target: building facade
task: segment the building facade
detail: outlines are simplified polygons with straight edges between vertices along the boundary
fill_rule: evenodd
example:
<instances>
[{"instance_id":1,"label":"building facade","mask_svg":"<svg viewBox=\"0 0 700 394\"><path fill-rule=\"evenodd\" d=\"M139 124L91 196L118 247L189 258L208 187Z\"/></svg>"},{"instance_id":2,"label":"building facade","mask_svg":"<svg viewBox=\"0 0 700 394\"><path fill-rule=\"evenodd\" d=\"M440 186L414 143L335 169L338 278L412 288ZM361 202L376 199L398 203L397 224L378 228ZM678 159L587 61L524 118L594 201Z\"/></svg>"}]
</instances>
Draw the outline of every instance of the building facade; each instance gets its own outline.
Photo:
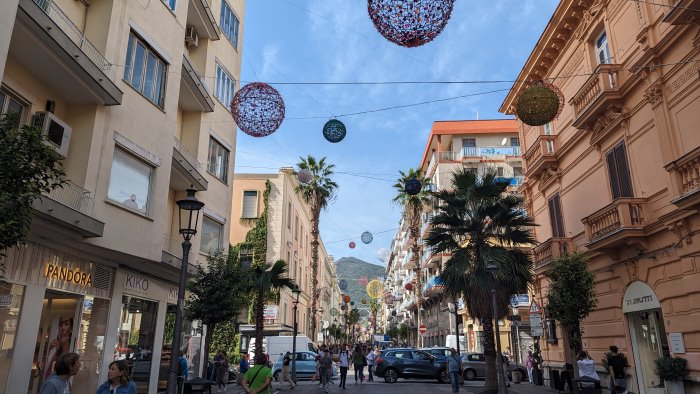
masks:
<instances>
[{"instance_id":1,"label":"building facade","mask_svg":"<svg viewBox=\"0 0 700 394\"><path fill-rule=\"evenodd\" d=\"M45 131L47 142L61 154L68 184L35 202L33 223L27 244L7 251L0 270L0 321L4 322L0 336L0 393L36 392L60 353L71 351L80 354L83 367L73 380L73 393L92 393L107 377L107 365L114 359L127 359L140 393L163 392L171 353L172 332L166 332L166 323L174 318L181 254L177 201L190 186L197 190L197 198L205 203L189 257L191 273L195 263L206 265L207 255L225 246L229 233L235 129L228 107L240 77L244 0L95 1L49 0L14 0L0 4L0 23L4 33L0 39L0 113L15 113L21 125L33 125ZM188 322L182 342L190 360L192 377L201 374L201 337Z\"/></svg>"},{"instance_id":2,"label":"building facade","mask_svg":"<svg viewBox=\"0 0 700 394\"><path fill-rule=\"evenodd\" d=\"M664 383L654 374L654 359L670 354L686 358L691 373L685 382L685 392L700 393L700 331L697 324L700 268L697 261L700 224L699 173L700 137L697 128L700 105L700 37L696 11L698 1L629 2L616 0L561 1L500 110L514 115L517 97L526 87L525 81L550 80L564 95L563 109L557 119L539 128L518 123L525 164L525 182L521 189L527 200L527 210L539 226L535 229L539 245L533 249L535 264L534 296L545 308L548 283L544 275L553 261L563 254L577 251L586 254L590 270L594 273L598 306L583 323L583 346L599 364L610 345L616 345L629 359L627 384L632 393L665 393ZM562 369L567 347L555 322L547 319L542 346L547 380L549 370Z\"/></svg>"}]
</instances>

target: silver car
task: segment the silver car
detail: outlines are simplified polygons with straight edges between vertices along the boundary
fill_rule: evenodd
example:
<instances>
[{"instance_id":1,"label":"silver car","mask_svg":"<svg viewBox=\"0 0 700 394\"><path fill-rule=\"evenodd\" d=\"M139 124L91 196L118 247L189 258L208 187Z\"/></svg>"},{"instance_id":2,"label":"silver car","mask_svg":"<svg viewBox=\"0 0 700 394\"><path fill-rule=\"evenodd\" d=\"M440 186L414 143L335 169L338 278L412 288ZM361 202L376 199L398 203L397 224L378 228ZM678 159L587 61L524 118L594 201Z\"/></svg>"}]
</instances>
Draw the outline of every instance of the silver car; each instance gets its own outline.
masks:
<instances>
[{"instance_id":1,"label":"silver car","mask_svg":"<svg viewBox=\"0 0 700 394\"><path fill-rule=\"evenodd\" d=\"M477 378L484 378L486 367L485 357L483 353L462 353L463 375L465 380L473 380ZM507 368L507 374L509 379L512 380L512 372L517 369L520 373L521 378L528 375L522 364L517 365L513 362L509 362Z\"/></svg>"}]
</instances>

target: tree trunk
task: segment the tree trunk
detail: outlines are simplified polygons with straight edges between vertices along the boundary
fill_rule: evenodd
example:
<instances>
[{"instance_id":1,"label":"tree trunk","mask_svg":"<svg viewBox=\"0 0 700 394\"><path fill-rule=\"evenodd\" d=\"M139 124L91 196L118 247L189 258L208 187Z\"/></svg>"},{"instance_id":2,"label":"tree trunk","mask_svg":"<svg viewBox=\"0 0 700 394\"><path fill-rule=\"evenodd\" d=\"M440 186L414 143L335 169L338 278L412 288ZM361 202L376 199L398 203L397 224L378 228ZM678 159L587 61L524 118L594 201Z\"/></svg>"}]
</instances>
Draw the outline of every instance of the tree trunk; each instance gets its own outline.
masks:
<instances>
[{"instance_id":1,"label":"tree trunk","mask_svg":"<svg viewBox=\"0 0 700 394\"><path fill-rule=\"evenodd\" d=\"M217 323L211 323L207 325L207 331L205 337L205 345L200 357L200 362L204 362L203 374L206 374L207 369L208 365L208 357L210 353L211 343L213 337L213 333ZM209 377L204 376L205 379Z\"/></svg>"},{"instance_id":2,"label":"tree trunk","mask_svg":"<svg viewBox=\"0 0 700 394\"><path fill-rule=\"evenodd\" d=\"M413 240L412 249L412 263L416 277L415 290L417 314L418 314L418 323L416 329L416 345L418 346L419 337L418 330L421 324L421 314L420 310L423 302L422 289L422 282L421 278L422 274L421 259L421 247L418 241L420 234L420 228L421 224L420 219L420 207L411 207L409 225L409 231Z\"/></svg>"},{"instance_id":3,"label":"tree trunk","mask_svg":"<svg viewBox=\"0 0 700 394\"><path fill-rule=\"evenodd\" d=\"M256 341L255 346L255 354L257 357L258 354L263 353L264 323L264 293L262 290L258 290L256 295L255 306L255 337Z\"/></svg>"},{"instance_id":4,"label":"tree trunk","mask_svg":"<svg viewBox=\"0 0 700 394\"><path fill-rule=\"evenodd\" d=\"M572 380L580 378L578 367L576 362L578 353L582 350L580 327L578 324L573 327L562 327L563 336L564 354L565 363L573 365L573 375L571 376ZM573 383L572 392L577 393L579 388Z\"/></svg>"},{"instance_id":5,"label":"tree trunk","mask_svg":"<svg viewBox=\"0 0 700 394\"><path fill-rule=\"evenodd\" d=\"M484 353L485 359L485 381L484 388L486 392L497 392L498 388L498 384L496 366L497 366L496 359L496 349L495 345L493 321L491 317L487 317L482 320Z\"/></svg>"},{"instance_id":6,"label":"tree trunk","mask_svg":"<svg viewBox=\"0 0 700 394\"><path fill-rule=\"evenodd\" d=\"M316 298L318 283L318 247L319 243L318 239L319 233L320 207L317 198L315 197L311 204L312 212L312 224L311 235L312 239L311 244L311 257L312 279L311 310L311 320L310 325L311 337L311 341L315 343L316 341L316 320L317 296Z\"/></svg>"}]
</instances>

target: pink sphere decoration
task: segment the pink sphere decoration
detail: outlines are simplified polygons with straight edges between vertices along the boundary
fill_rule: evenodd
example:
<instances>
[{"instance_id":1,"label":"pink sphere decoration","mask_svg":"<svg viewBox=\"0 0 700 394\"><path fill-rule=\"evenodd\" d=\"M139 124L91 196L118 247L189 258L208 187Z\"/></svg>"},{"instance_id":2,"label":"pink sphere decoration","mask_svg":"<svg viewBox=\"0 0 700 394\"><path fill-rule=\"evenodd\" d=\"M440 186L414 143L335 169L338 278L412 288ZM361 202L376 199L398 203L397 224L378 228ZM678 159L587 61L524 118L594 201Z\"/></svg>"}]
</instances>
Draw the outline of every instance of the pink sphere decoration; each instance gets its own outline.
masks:
<instances>
[{"instance_id":1,"label":"pink sphere decoration","mask_svg":"<svg viewBox=\"0 0 700 394\"><path fill-rule=\"evenodd\" d=\"M406 283L405 288L407 291L411 291L413 289L413 285L410 281L409 283Z\"/></svg>"},{"instance_id":2,"label":"pink sphere decoration","mask_svg":"<svg viewBox=\"0 0 700 394\"><path fill-rule=\"evenodd\" d=\"M365 276L363 276L358 279L358 284L363 287L367 286L367 285L369 281L367 277Z\"/></svg>"},{"instance_id":3,"label":"pink sphere decoration","mask_svg":"<svg viewBox=\"0 0 700 394\"><path fill-rule=\"evenodd\" d=\"M238 127L245 133L254 137L262 137L267 136L275 132L280 126L285 116L285 104L279 92L271 86L267 84L259 82L255 82L247 85L240 89L235 95L230 105L230 109L233 117Z\"/></svg>"},{"instance_id":4,"label":"pink sphere decoration","mask_svg":"<svg viewBox=\"0 0 700 394\"><path fill-rule=\"evenodd\" d=\"M356 245L355 242L350 242L349 245L350 248L353 249L357 246Z\"/></svg>"},{"instance_id":5,"label":"pink sphere decoration","mask_svg":"<svg viewBox=\"0 0 700 394\"><path fill-rule=\"evenodd\" d=\"M368 13L377 31L388 40L398 45L406 47L418 47L431 41L442 32L450 18L455 0L368 0Z\"/></svg>"}]
</instances>

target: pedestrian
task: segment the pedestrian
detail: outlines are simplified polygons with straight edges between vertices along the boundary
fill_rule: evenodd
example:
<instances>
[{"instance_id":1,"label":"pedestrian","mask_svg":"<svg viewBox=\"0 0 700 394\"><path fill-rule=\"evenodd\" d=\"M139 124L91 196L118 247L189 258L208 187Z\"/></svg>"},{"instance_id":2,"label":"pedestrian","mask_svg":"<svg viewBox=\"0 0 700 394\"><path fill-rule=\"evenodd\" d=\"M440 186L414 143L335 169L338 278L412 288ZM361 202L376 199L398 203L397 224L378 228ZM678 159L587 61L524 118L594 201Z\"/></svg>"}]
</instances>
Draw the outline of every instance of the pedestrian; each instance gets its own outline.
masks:
<instances>
[{"instance_id":1,"label":"pedestrian","mask_svg":"<svg viewBox=\"0 0 700 394\"><path fill-rule=\"evenodd\" d=\"M245 373L242 384L246 394L270 394L270 388L272 380L272 371L267 365L267 357L264 353L260 353L255 356L255 366L251 368Z\"/></svg>"},{"instance_id":2,"label":"pedestrian","mask_svg":"<svg viewBox=\"0 0 700 394\"><path fill-rule=\"evenodd\" d=\"M502 365L502 369L503 377L506 383L506 387L510 387L510 382L507 377L509 360L505 353L501 353L500 358L501 356Z\"/></svg>"},{"instance_id":3,"label":"pedestrian","mask_svg":"<svg viewBox=\"0 0 700 394\"><path fill-rule=\"evenodd\" d=\"M127 363L123 360L110 362L107 375L108 380L98 387L96 394L137 394L136 384L129 377L129 372Z\"/></svg>"},{"instance_id":4,"label":"pedestrian","mask_svg":"<svg viewBox=\"0 0 700 394\"><path fill-rule=\"evenodd\" d=\"M321 381L322 383L321 388L324 392L328 392L327 387L329 383L332 372L333 362L329 352L330 351L326 350L322 352L320 372Z\"/></svg>"},{"instance_id":5,"label":"pedestrian","mask_svg":"<svg viewBox=\"0 0 700 394\"><path fill-rule=\"evenodd\" d=\"M75 353L62 353L56 360L54 364L54 374L50 375L42 384L40 389L39 394L71 394L71 387L69 383L69 379L78 373L80 369L79 355Z\"/></svg>"},{"instance_id":6,"label":"pedestrian","mask_svg":"<svg viewBox=\"0 0 700 394\"><path fill-rule=\"evenodd\" d=\"M291 389L295 389L295 382L291 379L290 374L290 369L289 371L292 356L288 350L283 357L281 375L281 381L279 382L280 386L285 382L289 383Z\"/></svg>"},{"instance_id":7,"label":"pedestrian","mask_svg":"<svg viewBox=\"0 0 700 394\"><path fill-rule=\"evenodd\" d=\"M216 383L217 379L218 366L221 358L221 354L222 350L218 350L213 360L212 370L211 371L209 380Z\"/></svg>"},{"instance_id":8,"label":"pedestrian","mask_svg":"<svg viewBox=\"0 0 700 394\"><path fill-rule=\"evenodd\" d=\"M526 358L525 364L527 371L528 375L528 379L530 383L533 383L533 374L534 358L533 353L530 349Z\"/></svg>"},{"instance_id":9,"label":"pedestrian","mask_svg":"<svg viewBox=\"0 0 700 394\"><path fill-rule=\"evenodd\" d=\"M368 352L366 360L367 360L368 372L368 377L367 379L369 382L373 382L373 373L376 355L374 351L370 348Z\"/></svg>"},{"instance_id":10,"label":"pedestrian","mask_svg":"<svg viewBox=\"0 0 700 394\"><path fill-rule=\"evenodd\" d=\"M177 379L177 383L178 393L182 393L184 388L184 383L188 377L188 371L189 369L188 362L183 351L179 349L178 354L178 364Z\"/></svg>"},{"instance_id":11,"label":"pedestrian","mask_svg":"<svg viewBox=\"0 0 700 394\"><path fill-rule=\"evenodd\" d=\"M618 347L613 345L609 347L611 355L608 359L608 371L610 375L610 389L611 393L615 393L620 392L624 394L628 393L626 383L626 374L625 370L627 366L624 358L618 352Z\"/></svg>"},{"instance_id":12,"label":"pedestrian","mask_svg":"<svg viewBox=\"0 0 700 394\"><path fill-rule=\"evenodd\" d=\"M359 382L362 383L364 379L364 372L363 370L366 363L366 358L359 344L357 344L353 352L351 357L354 369L355 377L355 384L358 384L358 376L359 378Z\"/></svg>"},{"instance_id":13,"label":"pedestrian","mask_svg":"<svg viewBox=\"0 0 700 394\"><path fill-rule=\"evenodd\" d=\"M217 393L225 393L228 380L228 376L229 360L227 354L224 350L220 350L218 365L215 360L217 379L216 381L217 385Z\"/></svg>"},{"instance_id":14,"label":"pedestrian","mask_svg":"<svg viewBox=\"0 0 700 394\"><path fill-rule=\"evenodd\" d=\"M450 375L452 390L453 394L455 394L459 392L460 377L462 369L462 365L461 360L455 348L450 348L451 355L447 358L448 362L448 370Z\"/></svg>"},{"instance_id":15,"label":"pedestrian","mask_svg":"<svg viewBox=\"0 0 700 394\"><path fill-rule=\"evenodd\" d=\"M349 365L350 357L349 352L351 348L347 345L342 345L341 349L338 354L339 358L340 378L339 387L345 389L347 373Z\"/></svg>"},{"instance_id":16,"label":"pedestrian","mask_svg":"<svg viewBox=\"0 0 700 394\"><path fill-rule=\"evenodd\" d=\"M242 384L243 377L248 370L249 369L248 354L244 354L241 359L239 365L239 372L237 376L237 384Z\"/></svg>"},{"instance_id":17,"label":"pedestrian","mask_svg":"<svg viewBox=\"0 0 700 394\"><path fill-rule=\"evenodd\" d=\"M596 367L595 362L585 351L579 351L577 359L577 364L579 371L579 378L588 377L596 382L591 382L581 383L586 387L600 387L600 379L596 371Z\"/></svg>"}]
</instances>

